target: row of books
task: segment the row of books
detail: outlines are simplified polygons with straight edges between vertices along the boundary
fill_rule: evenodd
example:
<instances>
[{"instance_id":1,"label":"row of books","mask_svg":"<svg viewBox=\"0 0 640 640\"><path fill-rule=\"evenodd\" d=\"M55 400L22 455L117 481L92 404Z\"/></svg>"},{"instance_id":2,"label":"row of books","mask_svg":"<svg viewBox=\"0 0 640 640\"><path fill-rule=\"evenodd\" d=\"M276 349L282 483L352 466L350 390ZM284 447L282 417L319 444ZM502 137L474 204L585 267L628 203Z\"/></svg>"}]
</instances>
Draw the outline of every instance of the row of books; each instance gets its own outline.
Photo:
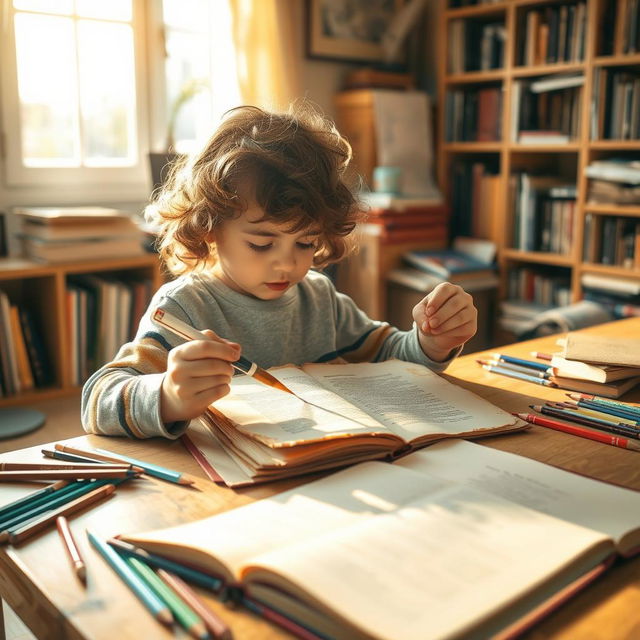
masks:
<instances>
[{"instance_id":1,"label":"row of books","mask_svg":"<svg viewBox=\"0 0 640 640\"><path fill-rule=\"evenodd\" d=\"M513 247L525 251L537 251L567 254L571 251L574 234L575 209L577 190L575 184L567 184L561 179L551 177L533 176L525 172L520 172L511 176L510 193L511 208L513 212Z\"/></svg>"},{"instance_id":2,"label":"row of books","mask_svg":"<svg viewBox=\"0 0 640 640\"><path fill-rule=\"evenodd\" d=\"M536 65L567 62L578 62L584 60L586 33L586 2L557 5L527 11L525 19L525 36L522 40L522 46L518 53L519 63L525 65Z\"/></svg>"},{"instance_id":3,"label":"row of books","mask_svg":"<svg viewBox=\"0 0 640 640\"><path fill-rule=\"evenodd\" d=\"M500 87L488 87L480 89L457 89L446 93L446 109L445 138L447 142L460 141L476 141L483 142L500 140L502 136L502 91Z\"/></svg>"},{"instance_id":4,"label":"row of books","mask_svg":"<svg viewBox=\"0 0 640 640\"><path fill-rule=\"evenodd\" d=\"M640 223L637 219L620 216L598 216L588 212L585 217L583 252L583 260L587 262L620 266L631 269L640 269Z\"/></svg>"},{"instance_id":5,"label":"row of books","mask_svg":"<svg viewBox=\"0 0 640 640\"><path fill-rule=\"evenodd\" d=\"M81 385L98 368L115 356L120 346L132 339L135 334L139 321L153 294L153 283L149 280L122 280L115 277L91 275L77 275L69 278L66 290L66 298L68 315L69 357L72 384Z\"/></svg>"},{"instance_id":6,"label":"row of books","mask_svg":"<svg viewBox=\"0 0 640 640\"><path fill-rule=\"evenodd\" d=\"M640 52L640 0L627 0L626 5L626 15L624 18L622 33L622 53L627 54ZM622 8L623 4L619 2L618 5Z\"/></svg>"},{"instance_id":7,"label":"row of books","mask_svg":"<svg viewBox=\"0 0 640 640\"><path fill-rule=\"evenodd\" d=\"M24 255L28 258L40 262L57 263L81 260L93 260L115 256L134 256L143 254L144 234L132 216L125 212L104 207L83 207L25 207L17 208L13 211L23 220L19 236L22 241Z\"/></svg>"},{"instance_id":8,"label":"row of books","mask_svg":"<svg viewBox=\"0 0 640 640\"><path fill-rule=\"evenodd\" d=\"M466 20L452 20L449 26L449 39L448 64L450 73L496 69L503 67L506 32L504 23L483 23Z\"/></svg>"},{"instance_id":9,"label":"row of books","mask_svg":"<svg viewBox=\"0 0 640 640\"><path fill-rule=\"evenodd\" d=\"M594 76L594 82L592 102L593 106L590 123L592 139L640 139L640 74L624 70L601 68Z\"/></svg>"},{"instance_id":10,"label":"row of books","mask_svg":"<svg viewBox=\"0 0 640 640\"><path fill-rule=\"evenodd\" d=\"M571 284L569 275L560 270L548 269L541 267L536 268L528 267L514 267L509 272L507 282L507 298L527 302L531 302L548 307L565 306L571 302Z\"/></svg>"},{"instance_id":11,"label":"row of books","mask_svg":"<svg viewBox=\"0 0 640 640\"><path fill-rule=\"evenodd\" d=\"M545 144L561 144L578 137L581 113L581 86L584 82L584 76L575 74L543 77L533 81L525 80L515 81L513 85L511 112L512 113L511 126L512 140L522 143Z\"/></svg>"},{"instance_id":12,"label":"row of books","mask_svg":"<svg viewBox=\"0 0 640 640\"><path fill-rule=\"evenodd\" d=\"M47 386L52 382L52 372L47 351L41 337L42 335L35 316L30 308L12 303L6 292L0 290L0 397L9 396Z\"/></svg>"}]
</instances>

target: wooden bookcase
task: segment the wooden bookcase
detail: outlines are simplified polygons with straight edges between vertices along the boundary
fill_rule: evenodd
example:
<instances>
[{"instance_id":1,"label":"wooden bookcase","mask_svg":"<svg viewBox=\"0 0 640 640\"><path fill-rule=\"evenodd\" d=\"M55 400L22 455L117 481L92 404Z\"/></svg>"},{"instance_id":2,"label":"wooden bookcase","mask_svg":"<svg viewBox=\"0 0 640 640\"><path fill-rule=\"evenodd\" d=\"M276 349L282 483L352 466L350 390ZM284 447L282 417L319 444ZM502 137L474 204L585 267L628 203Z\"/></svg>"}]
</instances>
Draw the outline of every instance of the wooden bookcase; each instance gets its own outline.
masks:
<instances>
[{"instance_id":1,"label":"wooden bookcase","mask_svg":"<svg viewBox=\"0 0 640 640\"><path fill-rule=\"evenodd\" d=\"M437 157L438 181L449 204L453 195L453 167L460 162L480 162L493 166L498 178L494 210L490 219L474 221L474 231L497 242L500 277L500 298L506 299L510 271L521 266L537 269L555 269L566 275L570 284L570 301L575 302L583 299L582 274L603 274L626 280L640 281L640 269L637 255L634 267L613 266L582 261L585 223L588 213L593 217L623 216L640 223L640 207L609 204L593 204L587 201L588 181L584 169L594 161L617 157L640 161L640 140L601 139L592 136L592 110L594 102L594 78L603 69L628 69L640 75L640 53L623 53L622 38L628 19L629 0L585 0L585 31L583 60L524 65L527 36L527 16L529 12L554 10L565 5L576 4L577 0L501 0L459 7L454 0L440 0L437 61L438 69L439 112ZM510 176L521 170L561 176L576 183L577 193L574 214L573 241L565 254L513 249L514 209L510 196ZM536 78L569 73L585 74L580 99L580 121L574 138L562 144L525 144L514 141L512 105L518 84ZM494 141L451 141L451 109L447 108L447 94L460 90L475 90L490 87L499 88L502 98L501 123ZM503 26L504 39L502 66L482 71L460 71L460 51L452 52L453 40L460 42L454 31L462 22L480 24L498 23ZM480 50L470 52L468 48L462 59L483 55ZM611 37L605 42L605 18L609 20ZM636 255L639 249L636 237Z\"/></svg>"},{"instance_id":2,"label":"wooden bookcase","mask_svg":"<svg viewBox=\"0 0 640 640\"><path fill-rule=\"evenodd\" d=\"M149 253L141 256L58 264L40 264L21 259L0 259L0 289L7 294L11 303L28 308L37 320L53 374L53 381L50 386L12 395L6 395L0 399L0 406L21 405L71 393L79 389L72 383L71 366L68 355L70 347L68 334L69 318L65 293L68 278L74 275L89 274L111 276L126 280L130 278L142 278L150 280L154 291L162 284L162 274L158 255Z\"/></svg>"}]
</instances>

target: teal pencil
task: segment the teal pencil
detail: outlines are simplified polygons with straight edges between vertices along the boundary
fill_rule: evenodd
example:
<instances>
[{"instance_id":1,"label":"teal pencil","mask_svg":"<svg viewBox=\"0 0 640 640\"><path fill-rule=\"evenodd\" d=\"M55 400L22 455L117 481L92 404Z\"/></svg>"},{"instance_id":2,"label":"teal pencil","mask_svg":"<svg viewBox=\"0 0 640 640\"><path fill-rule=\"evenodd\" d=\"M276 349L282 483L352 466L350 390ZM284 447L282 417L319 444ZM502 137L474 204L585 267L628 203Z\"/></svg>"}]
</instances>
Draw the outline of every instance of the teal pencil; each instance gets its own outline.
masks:
<instances>
[{"instance_id":1,"label":"teal pencil","mask_svg":"<svg viewBox=\"0 0 640 640\"><path fill-rule=\"evenodd\" d=\"M585 400L608 406L621 408L626 411L640 418L640 406L637 406L622 402L603 398L591 394L577 393L567 393L566 395L575 400Z\"/></svg>"},{"instance_id":2,"label":"teal pencil","mask_svg":"<svg viewBox=\"0 0 640 640\"><path fill-rule=\"evenodd\" d=\"M147 608L157 620L167 625L171 625L173 621L173 615L165 604L131 568L119 554L107 544L96 536L91 531L87 530L87 535L91 543L103 558L127 585Z\"/></svg>"},{"instance_id":3,"label":"teal pencil","mask_svg":"<svg viewBox=\"0 0 640 640\"><path fill-rule=\"evenodd\" d=\"M5 515L10 513L14 515L20 512L20 509L24 510L28 510L31 506L35 506L39 500L48 499L49 495L67 486L70 482L66 480L60 480L40 490L33 492L6 505L0 508L0 521Z\"/></svg>"}]
</instances>

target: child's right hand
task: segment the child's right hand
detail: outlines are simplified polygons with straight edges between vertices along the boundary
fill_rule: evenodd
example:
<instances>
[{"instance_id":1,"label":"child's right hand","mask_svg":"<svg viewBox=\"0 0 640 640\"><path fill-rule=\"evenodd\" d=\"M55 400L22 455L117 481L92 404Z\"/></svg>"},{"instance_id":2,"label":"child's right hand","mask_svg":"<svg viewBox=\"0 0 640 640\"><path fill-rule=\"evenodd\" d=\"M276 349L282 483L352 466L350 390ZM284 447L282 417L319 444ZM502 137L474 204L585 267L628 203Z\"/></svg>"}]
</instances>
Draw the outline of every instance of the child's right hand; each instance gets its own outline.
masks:
<instances>
[{"instance_id":1,"label":"child's right hand","mask_svg":"<svg viewBox=\"0 0 640 640\"><path fill-rule=\"evenodd\" d=\"M241 351L240 345L232 342L222 341L211 331L203 330L203 340L193 340L176 347L169 352L167 368L161 387L161 418L165 424L192 419L202 414L209 405L229 393L229 384L234 371L231 363L239 359Z\"/></svg>"}]
</instances>

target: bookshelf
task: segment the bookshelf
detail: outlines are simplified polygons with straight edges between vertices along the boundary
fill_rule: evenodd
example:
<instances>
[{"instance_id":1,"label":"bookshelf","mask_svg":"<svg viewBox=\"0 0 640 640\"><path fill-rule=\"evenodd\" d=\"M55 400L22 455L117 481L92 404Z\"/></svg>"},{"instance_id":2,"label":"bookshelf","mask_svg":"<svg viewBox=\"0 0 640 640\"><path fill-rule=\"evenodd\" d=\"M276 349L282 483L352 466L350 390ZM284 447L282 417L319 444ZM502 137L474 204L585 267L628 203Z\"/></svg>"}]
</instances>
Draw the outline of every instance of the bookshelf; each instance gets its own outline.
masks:
<instances>
[{"instance_id":1,"label":"bookshelf","mask_svg":"<svg viewBox=\"0 0 640 640\"><path fill-rule=\"evenodd\" d=\"M501 300L531 298L531 290L545 292L545 305L554 306L580 301L588 294L582 281L586 274L606 276L640 288L640 202L625 204L594 201L593 180L584 174L588 166L617 159L627 162L640 162L640 0L501 0L483 3L470 0L439 0L438 87L440 99L437 158L438 182L452 208L452 235L470 234L494 240L498 248ZM523 227L525 203L518 199L525 189L517 190L521 174L553 178L559 188L573 186L575 191L554 196L551 185L534 195L534 202L544 202L535 214L535 227ZM484 70L470 69L486 54L477 36L488 25L501 25L505 43L499 65ZM622 264L605 253L606 231L610 229L624 254ZM561 90L533 92L537 81L565 83ZM540 131L527 132L530 115L545 126L530 129L553 129L554 136L541 136ZM549 250L549 241L566 236L557 249ZM616 90L629 102L619 99L616 107ZM574 87L567 78L579 76ZM526 214L527 225L532 225L530 213Z\"/></svg>"},{"instance_id":2,"label":"bookshelf","mask_svg":"<svg viewBox=\"0 0 640 640\"><path fill-rule=\"evenodd\" d=\"M158 255L149 253L140 256L57 264L41 264L17 258L0 258L0 290L7 294L10 304L27 309L34 319L51 371L51 383L31 390L7 394L0 398L0 407L24 405L67 394L77 391L80 385L75 378L71 355L71 315L67 293L68 286L77 276L99 276L109 279L116 279L124 282L147 281L150 293L154 293L163 281Z\"/></svg>"}]
</instances>

